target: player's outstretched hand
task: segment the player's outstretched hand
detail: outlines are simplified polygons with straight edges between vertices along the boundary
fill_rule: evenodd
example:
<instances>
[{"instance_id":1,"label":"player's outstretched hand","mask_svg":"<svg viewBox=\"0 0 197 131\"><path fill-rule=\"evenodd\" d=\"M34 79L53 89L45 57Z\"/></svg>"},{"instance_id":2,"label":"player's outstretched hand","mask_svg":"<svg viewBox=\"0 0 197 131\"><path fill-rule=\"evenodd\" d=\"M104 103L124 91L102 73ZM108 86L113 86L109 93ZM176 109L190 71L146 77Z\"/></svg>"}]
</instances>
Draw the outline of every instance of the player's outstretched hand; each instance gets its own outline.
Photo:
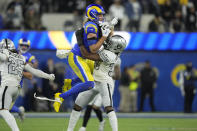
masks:
<instances>
[{"instance_id":1,"label":"player's outstretched hand","mask_svg":"<svg viewBox=\"0 0 197 131\"><path fill-rule=\"evenodd\" d=\"M118 18L116 16L115 19L114 17L110 23L113 27L114 26L118 23Z\"/></svg>"},{"instance_id":2,"label":"player's outstretched hand","mask_svg":"<svg viewBox=\"0 0 197 131\"><path fill-rule=\"evenodd\" d=\"M49 74L49 78L47 78L51 81L53 81L55 79L55 75L53 74Z\"/></svg>"},{"instance_id":3,"label":"player's outstretched hand","mask_svg":"<svg viewBox=\"0 0 197 131\"><path fill-rule=\"evenodd\" d=\"M102 34L104 37L108 37L109 33L110 35L111 30L109 24L104 24L104 26L103 24L101 28Z\"/></svg>"}]
</instances>

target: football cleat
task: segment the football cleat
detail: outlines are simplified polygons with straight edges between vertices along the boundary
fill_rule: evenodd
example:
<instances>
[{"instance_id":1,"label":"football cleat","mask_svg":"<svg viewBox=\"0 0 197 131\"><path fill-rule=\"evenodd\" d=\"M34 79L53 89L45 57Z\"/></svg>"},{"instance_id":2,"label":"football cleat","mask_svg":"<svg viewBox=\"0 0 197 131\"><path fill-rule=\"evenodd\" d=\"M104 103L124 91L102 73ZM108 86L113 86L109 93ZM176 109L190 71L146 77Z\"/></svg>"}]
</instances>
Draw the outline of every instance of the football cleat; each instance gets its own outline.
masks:
<instances>
[{"instance_id":1,"label":"football cleat","mask_svg":"<svg viewBox=\"0 0 197 131\"><path fill-rule=\"evenodd\" d=\"M86 131L86 128L84 127L82 127L78 130L81 131Z\"/></svg>"},{"instance_id":2,"label":"football cleat","mask_svg":"<svg viewBox=\"0 0 197 131\"><path fill-rule=\"evenodd\" d=\"M24 121L25 115L24 116L25 110L23 106L20 106L19 109L20 112L18 113L19 117L19 118L21 121L22 123Z\"/></svg>"},{"instance_id":3,"label":"football cleat","mask_svg":"<svg viewBox=\"0 0 197 131\"><path fill-rule=\"evenodd\" d=\"M55 111L58 112L59 112L59 110L61 105L64 100L64 99L59 96L61 93L56 93L55 96L56 103L55 101L53 105ZM57 101L58 101L58 102L57 103Z\"/></svg>"}]
</instances>

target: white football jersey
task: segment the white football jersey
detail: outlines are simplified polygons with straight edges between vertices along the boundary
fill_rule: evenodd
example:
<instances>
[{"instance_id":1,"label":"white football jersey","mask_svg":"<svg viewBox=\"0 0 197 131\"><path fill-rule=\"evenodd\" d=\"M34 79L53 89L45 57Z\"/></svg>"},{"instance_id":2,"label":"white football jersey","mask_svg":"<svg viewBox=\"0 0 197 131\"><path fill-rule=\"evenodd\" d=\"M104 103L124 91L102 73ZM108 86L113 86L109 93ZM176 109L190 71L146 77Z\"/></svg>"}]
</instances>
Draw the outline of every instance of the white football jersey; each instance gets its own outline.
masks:
<instances>
[{"instance_id":1,"label":"white football jersey","mask_svg":"<svg viewBox=\"0 0 197 131\"><path fill-rule=\"evenodd\" d=\"M119 57L116 62L117 63L106 64L108 63L102 62L95 62L95 68L94 66L93 76L95 80L96 81L109 83L109 84L113 85L114 81L113 81L112 77L114 73L114 66L116 65L120 65L121 61Z\"/></svg>"},{"instance_id":2,"label":"white football jersey","mask_svg":"<svg viewBox=\"0 0 197 131\"><path fill-rule=\"evenodd\" d=\"M0 81L1 79L0 83L1 85L14 86L19 86L20 84L21 79L23 75L23 72L25 64L25 60L24 56L20 55L16 53L13 53L6 49L2 50L0 50L0 52L7 55L8 59L5 61L0 61Z\"/></svg>"}]
</instances>

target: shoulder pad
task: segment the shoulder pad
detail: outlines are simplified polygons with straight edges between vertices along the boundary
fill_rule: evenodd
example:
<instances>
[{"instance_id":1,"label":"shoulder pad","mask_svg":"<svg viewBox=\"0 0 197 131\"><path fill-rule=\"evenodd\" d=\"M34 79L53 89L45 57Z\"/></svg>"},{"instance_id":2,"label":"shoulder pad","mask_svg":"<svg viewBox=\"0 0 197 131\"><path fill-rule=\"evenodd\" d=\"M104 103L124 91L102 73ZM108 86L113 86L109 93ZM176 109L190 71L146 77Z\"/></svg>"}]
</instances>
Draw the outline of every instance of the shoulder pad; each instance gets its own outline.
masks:
<instances>
[{"instance_id":1,"label":"shoulder pad","mask_svg":"<svg viewBox=\"0 0 197 131\"><path fill-rule=\"evenodd\" d=\"M95 33L95 35L98 31L98 27L95 23L91 22L87 22L84 26L85 32L87 34L91 33Z\"/></svg>"}]
</instances>

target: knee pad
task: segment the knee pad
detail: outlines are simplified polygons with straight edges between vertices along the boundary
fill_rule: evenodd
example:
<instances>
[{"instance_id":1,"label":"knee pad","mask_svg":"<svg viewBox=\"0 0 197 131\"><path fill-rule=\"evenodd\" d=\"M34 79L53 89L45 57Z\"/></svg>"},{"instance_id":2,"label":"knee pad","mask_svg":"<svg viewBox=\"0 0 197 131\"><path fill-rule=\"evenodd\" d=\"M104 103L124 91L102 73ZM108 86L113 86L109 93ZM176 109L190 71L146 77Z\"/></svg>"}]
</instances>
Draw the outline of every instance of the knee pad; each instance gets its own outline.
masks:
<instances>
[{"instance_id":1,"label":"knee pad","mask_svg":"<svg viewBox=\"0 0 197 131\"><path fill-rule=\"evenodd\" d=\"M82 109L82 107L81 107L76 104L75 104L73 109L76 111L81 111Z\"/></svg>"},{"instance_id":2,"label":"knee pad","mask_svg":"<svg viewBox=\"0 0 197 131\"><path fill-rule=\"evenodd\" d=\"M105 110L107 114L111 112L112 111L114 111L112 106L109 106L105 107Z\"/></svg>"}]
</instances>

